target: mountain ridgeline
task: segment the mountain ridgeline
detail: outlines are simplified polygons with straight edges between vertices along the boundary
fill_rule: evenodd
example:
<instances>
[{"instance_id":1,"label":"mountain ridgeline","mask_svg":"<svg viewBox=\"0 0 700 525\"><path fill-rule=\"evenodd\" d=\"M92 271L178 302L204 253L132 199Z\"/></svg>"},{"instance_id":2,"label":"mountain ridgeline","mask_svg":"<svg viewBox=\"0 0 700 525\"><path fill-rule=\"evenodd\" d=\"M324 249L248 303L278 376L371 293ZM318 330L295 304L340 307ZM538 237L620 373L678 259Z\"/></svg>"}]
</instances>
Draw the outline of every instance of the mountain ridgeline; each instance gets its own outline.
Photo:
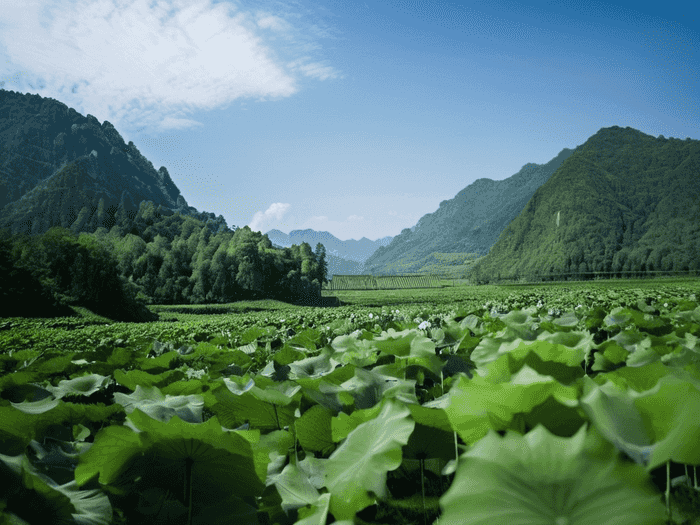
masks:
<instances>
[{"instance_id":1,"label":"mountain ridgeline","mask_svg":"<svg viewBox=\"0 0 700 525\"><path fill-rule=\"evenodd\" d=\"M0 89L0 316L29 315L70 315L73 306L85 306L109 318L125 320L150 320L156 317L145 304L216 303L269 298L301 304L323 304L320 287L333 274L361 274L449 273L464 275L477 284L507 279L539 280L604 277L663 271L690 272L700 270L700 140L653 137L631 128L605 127L573 150L565 149L545 165L527 164L516 174L503 180L478 179L395 237L341 241L329 233L310 230L256 232L227 225L223 217L189 207L164 166L157 170L107 122L84 116L56 100Z\"/></svg>"},{"instance_id":2,"label":"mountain ridgeline","mask_svg":"<svg viewBox=\"0 0 700 525\"><path fill-rule=\"evenodd\" d=\"M385 247L377 249L365 262L366 273L386 274L403 273L417 270L432 253L472 253L479 256L486 255L502 231L523 209L536 190L549 179L558 168L574 151L564 148L555 158L543 165L531 163L525 165L518 173L504 180L479 179L462 190L452 199L441 202L438 210L422 217L414 227L405 229Z\"/></svg>"},{"instance_id":3,"label":"mountain ridgeline","mask_svg":"<svg viewBox=\"0 0 700 525\"><path fill-rule=\"evenodd\" d=\"M145 321L158 318L144 306L148 303L217 303L248 299L272 298L302 304L319 304L321 284L327 279L323 245L313 251L307 243L275 250L267 237L248 228L229 228L223 217L190 208L164 167L156 171L131 142L127 145L109 121L101 123L92 115L84 117L58 100L0 89L0 317L30 315L71 315L73 306L84 306L111 319Z\"/></svg>"},{"instance_id":4,"label":"mountain ridgeline","mask_svg":"<svg viewBox=\"0 0 700 525\"><path fill-rule=\"evenodd\" d=\"M311 229L301 230L293 230L288 234L274 229L265 233L274 245L282 247L288 247L305 242L313 246L319 243L323 244L326 251L327 268L329 277L333 275L353 275L362 274L364 270L364 262L380 247L388 245L391 241L391 236L372 241L364 237L358 241L353 239L342 241L328 232L324 231L320 232Z\"/></svg>"},{"instance_id":5,"label":"mountain ridgeline","mask_svg":"<svg viewBox=\"0 0 700 525\"><path fill-rule=\"evenodd\" d=\"M472 277L478 282L488 282L498 278L531 279L572 277L577 278L668 271L684 272L700 270L700 141L649 136L635 129L615 127L601 129L575 150L534 194L519 215L507 225L487 255L476 263Z\"/></svg>"}]
</instances>

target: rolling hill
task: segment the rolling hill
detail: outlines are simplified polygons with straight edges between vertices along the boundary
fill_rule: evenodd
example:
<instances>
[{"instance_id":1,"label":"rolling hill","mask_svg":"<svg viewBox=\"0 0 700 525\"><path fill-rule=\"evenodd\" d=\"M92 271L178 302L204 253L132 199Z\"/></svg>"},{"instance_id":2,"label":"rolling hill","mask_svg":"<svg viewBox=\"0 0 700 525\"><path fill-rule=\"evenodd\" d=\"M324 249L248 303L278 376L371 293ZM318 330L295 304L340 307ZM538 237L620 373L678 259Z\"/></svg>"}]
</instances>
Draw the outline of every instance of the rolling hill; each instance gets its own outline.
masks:
<instances>
[{"instance_id":1,"label":"rolling hill","mask_svg":"<svg viewBox=\"0 0 700 525\"><path fill-rule=\"evenodd\" d=\"M555 158L543 165L528 163L519 172L504 180L479 179L462 190L452 199L441 202L438 210L422 217L414 227L405 229L386 246L378 248L365 262L365 273L381 274L408 273L428 270L448 272L452 265L474 259L487 253L505 227L520 213L536 190L547 181L562 163L572 154L573 150L564 148ZM435 260L446 260L446 254L462 254L459 258L441 265Z\"/></svg>"},{"instance_id":2,"label":"rolling hill","mask_svg":"<svg viewBox=\"0 0 700 525\"><path fill-rule=\"evenodd\" d=\"M0 89L0 228L7 227L14 233L42 234L54 226L62 226L78 232L93 232L101 226L109 229L115 222L115 216L121 209L125 214L135 215L142 201L151 201L155 205L205 220L214 219L214 214L203 214L189 206L163 166L156 170L131 142L127 144L108 120L101 124L93 115L84 116L60 102L50 98ZM216 221L225 223L221 215Z\"/></svg>"},{"instance_id":3,"label":"rolling hill","mask_svg":"<svg viewBox=\"0 0 700 525\"><path fill-rule=\"evenodd\" d=\"M650 136L631 128L614 126L601 129L575 150L534 194L522 211L503 231L487 255L477 263L473 274L476 281L485 282L499 277L530 278L543 273L568 273L591 278L591 272L610 272L683 271L700 269L700 141Z\"/></svg>"}]
</instances>

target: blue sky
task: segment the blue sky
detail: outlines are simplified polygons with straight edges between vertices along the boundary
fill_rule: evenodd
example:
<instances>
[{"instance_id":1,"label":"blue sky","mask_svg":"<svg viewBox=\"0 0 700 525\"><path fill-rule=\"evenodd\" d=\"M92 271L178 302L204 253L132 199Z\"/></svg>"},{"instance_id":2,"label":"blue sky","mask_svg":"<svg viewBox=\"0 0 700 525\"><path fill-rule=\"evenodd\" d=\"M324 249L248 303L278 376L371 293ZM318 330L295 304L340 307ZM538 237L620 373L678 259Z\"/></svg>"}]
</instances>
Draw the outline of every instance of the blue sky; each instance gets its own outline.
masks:
<instances>
[{"instance_id":1,"label":"blue sky","mask_svg":"<svg viewBox=\"0 0 700 525\"><path fill-rule=\"evenodd\" d=\"M157 170L163 164L190 205L224 216L230 226L250 225L256 231L304 229L326 230L343 240L396 235L478 178L505 179L529 162L546 163L566 147L574 148L603 127L629 126L655 136L700 139L700 16L693 2L601 2L594 0L527 2L496 0L463 2L325 1L97 0L0 0L0 88L54 98L81 112L112 123L128 143L130 139Z\"/></svg>"}]
</instances>

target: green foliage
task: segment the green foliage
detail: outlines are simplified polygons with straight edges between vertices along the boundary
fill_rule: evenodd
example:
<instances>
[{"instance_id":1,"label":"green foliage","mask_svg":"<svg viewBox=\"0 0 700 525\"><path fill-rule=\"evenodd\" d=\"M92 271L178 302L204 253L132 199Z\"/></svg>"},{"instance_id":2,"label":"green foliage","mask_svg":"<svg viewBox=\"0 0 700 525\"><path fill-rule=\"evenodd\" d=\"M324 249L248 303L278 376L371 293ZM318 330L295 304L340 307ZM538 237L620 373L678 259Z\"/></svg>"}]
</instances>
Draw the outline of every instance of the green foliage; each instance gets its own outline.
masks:
<instances>
[{"instance_id":1,"label":"green foliage","mask_svg":"<svg viewBox=\"0 0 700 525\"><path fill-rule=\"evenodd\" d=\"M230 316L242 306L158 306L159 313L184 316L180 322L99 325L88 321L10 319L0 326L0 486L0 521L33 523L40 512L43 522L118 523L280 523L355 521L359 523L446 523L514 521L526 523L690 523L697 518L697 413L700 408L700 313L694 281L684 285L563 287L462 287L472 302L429 305L402 303L399 309L354 306L332 309L304 308L269 302L247 303L248 312Z\"/></svg>"},{"instance_id":2,"label":"green foliage","mask_svg":"<svg viewBox=\"0 0 700 525\"><path fill-rule=\"evenodd\" d=\"M79 238L63 227L54 227L42 235L30 238L21 236L14 238L6 232L0 252L4 255L5 264L14 268L7 275L19 279L9 284L3 293L8 295L8 302L4 304L3 313L7 316L17 316L22 315L39 316L51 313L68 315L67 305L82 305L97 313L117 319L132 320L153 320L153 315L135 297L135 290L119 275L117 263L107 249L92 236L84 233ZM38 308L31 312L22 309L23 305L37 303Z\"/></svg>"},{"instance_id":3,"label":"green foliage","mask_svg":"<svg viewBox=\"0 0 700 525\"><path fill-rule=\"evenodd\" d=\"M501 279L519 280L586 279L647 275L656 272L691 272L700 270L700 188L697 159L700 154L700 141L661 140L632 129L614 126L602 129L577 149L535 193L519 215L504 229L486 257L479 261L471 275L476 282L491 282Z\"/></svg>"}]
</instances>

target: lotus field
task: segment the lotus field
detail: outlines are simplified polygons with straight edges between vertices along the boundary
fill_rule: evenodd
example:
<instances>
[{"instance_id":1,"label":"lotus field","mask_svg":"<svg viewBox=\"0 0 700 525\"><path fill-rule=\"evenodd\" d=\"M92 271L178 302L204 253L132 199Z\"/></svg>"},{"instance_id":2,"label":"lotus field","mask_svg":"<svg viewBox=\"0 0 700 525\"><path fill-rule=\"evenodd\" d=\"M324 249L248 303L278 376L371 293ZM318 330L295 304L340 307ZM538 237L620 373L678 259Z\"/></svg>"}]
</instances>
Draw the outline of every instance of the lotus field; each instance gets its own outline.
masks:
<instances>
[{"instance_id":1,"label":"lotus field","mask_svg":"<svg viewBox=\"0 0 700 525\"><path fill-rule=\"evenodd\" d=\"M86 312L84 317L49 319L0 318L0 523L264 525L389 524L651 525L700 523L700 488L697 475L700 452L700 283L693 281L524 287L456 287L443 290L449 300L374 306L353 304L332 308L293 307L266 301L242 305L152 306L162 321L144 324L114 323Z\"/></svg>"},{"instance_id":2,"label":"lotus field","mask_svg":"<svg viewBox=\"0 0 700 525\"><path fill-rule=\"evenodd\" d=\"M326 289L335 291L340 290L382 290L416 288L429 288L442 287L438 277L434 275L412 275L390 276L354 275L334 275L331 280L327 285Z\"/></svg>"}]
</instances>

